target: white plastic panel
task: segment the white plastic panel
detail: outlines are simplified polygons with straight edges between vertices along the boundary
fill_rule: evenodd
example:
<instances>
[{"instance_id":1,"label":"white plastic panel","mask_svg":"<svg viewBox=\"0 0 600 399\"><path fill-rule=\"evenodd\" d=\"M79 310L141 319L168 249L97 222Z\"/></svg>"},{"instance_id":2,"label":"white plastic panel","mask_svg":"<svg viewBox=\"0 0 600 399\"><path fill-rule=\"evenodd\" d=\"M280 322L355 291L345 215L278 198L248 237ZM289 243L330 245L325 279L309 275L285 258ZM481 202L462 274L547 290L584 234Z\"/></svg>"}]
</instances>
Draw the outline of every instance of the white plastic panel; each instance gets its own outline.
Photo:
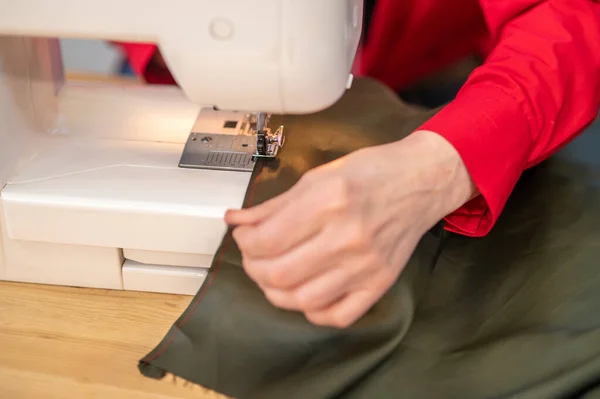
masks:
<instances>
[{"instance_id":1,"label":"white plastic panel","mask_svg":"<svg viewBox=\"0 0 600 399\"><path fill-rule=\"evenodd\" d=\"M128 260L126 260L123 266L123 281L125 290L164 293L186 295L195 295L200 288L207 275L207 269L180 267L172 267L156 265L144 265Z\"/></svg>"},{"instance_id":2,"label":"white plastic panel","mask_svg":"<svg viewBox=\"0 0 600 399\"><path fill-rule=\"evenodd\" d=\"M4 275L0 274L0 278L4 280L23 282L109 289L123 289L121 271L123 260L120 250L113 248L105 248L22 241L8 239L5 233L5 222L0 219L0 229L2 240L0 252L4 251ZM0 203L0 216L2 208Z\"/></svg>"},{"instance_id":3,"label":"white plastic panel","mask_svg":"<svg viewBox=\"0 0 600 399\"><path fill-rule=\"evenodd\" d=\"M4 234L0 224L0 280L5 280L6 278L6 263L5 259L4 242ZM2 205L0 201L0 216L2 213Z\"/></svg>"},{"instance_id":4,"label":"white plastic panel","mask_svg":"<svg viewBox=\"0 0 600 399\"><path fill-rule=\"evenodd\" d=\"M160 252L154 251L149 251L130 249L124 249L123 252L125 259L131 260L143 264L151 264L203 268L210 268L215 255L204 255L181 253Z\"/></svg>"},{"instance_id":5,"label":"white plastic panel","mask_svg":"<svg viewBox=\"0 0 600 399\"><path fill-rule=\"evenodd\" d=\"M34 136L36 123L31 88L31 79L28 66L28 54L31 49L31 41L27 41L22 38L0 37L0 189L4 186L20 156L25 151L29 139Z\"/></svg>"},{"instance_id":6,"label":"white plastic panel","mask_svg":"<svg viewBox=\"0 0 600 399\"><path fill-rule=\"evenodd\" d=\"M230 208L240 208L250 179L250 173L183 169L177 167L183 145L177 144L130 141L79 139L74 136L54 136L46 142L35 157L24 164L1 193L7 225L7 234L10 239L42 242L195 254L214 255L227 228L223 220L224 212Z\"/></svg>"},{"instance_id":7,"label":"white plastic panel","mask_svg":"<svg viewBox=\"0 0 600 399\"><path fill-rule=\"evenodd\" d=\"M111 248L90 247L9 240L5 239L6 271L5 280L12 281L57 285L122 290L121 268L122 260L119 250Z\"/></svg>"},{"instance_id":8,"label":"white plastic panel","mask_svg":"<svg viewBox=\"0 0 600 399\"><path fill-rule=\"evenodd\" d=\"M53 133L66 134L73 134L81 137L183 144L187 141L190 131L202 107L188 101L179 87L159 85L141 85L134 83L76 82L70 81L63 86L59 94L58 99L60 110L59 121Z\"/></svg>"},{"instance_id":9,"label":"white plastic panel","mask_svg":"<svg viewBox=\"0 0 600 399\"><path fill-rule=\"evenodd\" d=\"M61 68L50 55L56 54L56 41L0 36L0 191L4 187L19 162L28 158L30 145L37 138L39 133L48 127L47 123L52 122L55 109L54 92L60 81L55 74ZM4 248L5 235L0 226L0 279L7 279L7 269L12 262L14 250ZM0 215L3 208L0 203Z\"/></svg>"}]
</instances>

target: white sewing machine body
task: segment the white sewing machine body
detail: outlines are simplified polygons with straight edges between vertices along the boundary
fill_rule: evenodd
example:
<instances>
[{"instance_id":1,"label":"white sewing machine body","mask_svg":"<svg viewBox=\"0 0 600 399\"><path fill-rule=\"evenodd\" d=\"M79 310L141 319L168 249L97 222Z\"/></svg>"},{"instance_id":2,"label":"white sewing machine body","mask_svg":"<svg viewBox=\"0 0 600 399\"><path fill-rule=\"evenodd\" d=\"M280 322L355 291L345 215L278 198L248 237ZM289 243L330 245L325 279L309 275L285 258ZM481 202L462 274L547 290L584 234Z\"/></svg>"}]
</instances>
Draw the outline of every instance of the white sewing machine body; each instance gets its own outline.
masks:
<instances>
[{"instance_id":1,"label":"white sewing machine body","mask_svg":"<svg viewBox=\"0 0 600 399\"><path fill-rule=\"evenodd\" d=\"M307 113L318 111L334 103L344 93L360 36L363 0L179 0L171 3L160 0L51 0L0 0L0 280L102 288L194 294L201 285L227 227L223 221L224 210L241 207L250 178L249 171L179 167L190 132L239 135L248 112ZM57 37L94 38L157 43L170 69L181 88L121 83L77 83L65 81Z\"/></svg>"}]
</instances>

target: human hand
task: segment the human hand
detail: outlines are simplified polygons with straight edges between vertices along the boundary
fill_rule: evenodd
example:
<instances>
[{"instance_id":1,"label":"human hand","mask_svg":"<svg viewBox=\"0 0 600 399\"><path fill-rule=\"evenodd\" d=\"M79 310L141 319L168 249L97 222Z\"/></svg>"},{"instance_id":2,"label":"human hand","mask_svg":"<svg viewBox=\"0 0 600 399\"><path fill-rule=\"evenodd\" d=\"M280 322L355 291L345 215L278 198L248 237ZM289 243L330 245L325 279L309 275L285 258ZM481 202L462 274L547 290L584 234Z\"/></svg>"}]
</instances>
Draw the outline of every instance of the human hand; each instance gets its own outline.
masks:
<instances>
[{"instance_id":1,"label":"human hand","mask_svg":"<svg viewBox=\"0 0 600 399\"><path fill-rule=\"evenodd\" d=\"M458 154L442 137L432 132L420 131L396 143L360 150L308 172L287 192L262 204L248 209L227 211L225 219L227 223L234 226L233 235L242 254L244 268L249 277L263 290L267 299L276 307L301 312L314 324L343 328L352 324L369 310L387 291L398 277L423 234L444 217L465 203L474 194L474 187Z\"/></svg>"}]
</instances>

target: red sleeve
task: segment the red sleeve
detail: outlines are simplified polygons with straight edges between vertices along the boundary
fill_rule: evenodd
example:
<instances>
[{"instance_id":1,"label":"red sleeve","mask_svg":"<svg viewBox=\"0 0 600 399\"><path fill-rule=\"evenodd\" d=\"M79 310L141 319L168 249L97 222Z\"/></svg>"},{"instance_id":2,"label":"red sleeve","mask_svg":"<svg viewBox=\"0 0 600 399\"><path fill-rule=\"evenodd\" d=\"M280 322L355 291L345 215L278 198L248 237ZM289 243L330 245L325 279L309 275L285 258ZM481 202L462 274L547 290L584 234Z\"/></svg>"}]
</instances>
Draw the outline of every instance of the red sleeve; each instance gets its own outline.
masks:
<instances>
[{"instance_id":1,"label":"red sleeve","mask_svg":"<svg viewBox=\"0 0 600 399\"><path fill-rule=\"evenodd\" d=\"M125 54L126 57L134 72L139 76L144 76L146 72L146 69L149 63L157 49L157 46L152 44L131 43L121 42L114 42L114 44L120 47Z\"/></svg>"},{"instance_id":2,"label":"red sleeve","mask_svg":"<svg viewBox=\"0 0 600 399\"><path fill-rule=\"evenodd\" d=\"M150 62L157 50L157 46L153 44L140 43L114 42L113 43L122 49L134 72L138 76L143 77L146 83L153 84L175 85L176 83L170 72L166 70L151 66Z\"/></svg>"},{"instance_id":3,"label":"red sleeve","mask_svg":"<svg viewBox=\"0 0 600 399\"><path fill-rule=\"evenodd\" d=\"M446 218L449 230L468 236L484 236L491 230L522 172L547 158L584 130L596 118L600 104L600 0L514 0L508 1L480 0L488 27L496 45L482 66L474 72L454 100L420 128L441 134L457 149L481 195Z\"/></svg>"}]
</instances>

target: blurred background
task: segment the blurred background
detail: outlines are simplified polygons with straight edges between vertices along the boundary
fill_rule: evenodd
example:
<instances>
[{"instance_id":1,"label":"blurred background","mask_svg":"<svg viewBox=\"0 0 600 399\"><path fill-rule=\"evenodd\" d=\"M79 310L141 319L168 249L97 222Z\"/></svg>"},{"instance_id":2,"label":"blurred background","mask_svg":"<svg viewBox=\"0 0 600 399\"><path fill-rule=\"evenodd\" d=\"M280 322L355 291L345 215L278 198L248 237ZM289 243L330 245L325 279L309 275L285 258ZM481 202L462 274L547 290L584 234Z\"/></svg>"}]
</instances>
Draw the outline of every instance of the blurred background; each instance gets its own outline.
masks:
<instances>
[{"instance_id":1,"label":"blurred background","mask_svg":"<svg viewBox=\"0 0 600 399\"><path fill-rule=\"evenodd\" d=\"M63 63L67 74L76 76L80 75L117 76L132 76L131 71L122 53L114 46L102 40L64 39L61 42L61 48L63 56Z\"/></svg>"}]
</instances>

